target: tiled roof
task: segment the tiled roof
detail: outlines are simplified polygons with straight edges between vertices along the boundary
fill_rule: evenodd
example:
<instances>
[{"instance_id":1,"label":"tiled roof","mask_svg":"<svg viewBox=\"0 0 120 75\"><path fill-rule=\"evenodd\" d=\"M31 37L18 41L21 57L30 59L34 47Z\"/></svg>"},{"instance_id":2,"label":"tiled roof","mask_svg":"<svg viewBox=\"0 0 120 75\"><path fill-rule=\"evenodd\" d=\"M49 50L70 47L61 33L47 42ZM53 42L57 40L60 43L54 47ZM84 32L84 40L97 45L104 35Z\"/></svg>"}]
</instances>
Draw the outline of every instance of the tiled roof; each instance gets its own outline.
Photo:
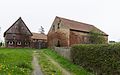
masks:
<instances>
[{"instance_id":1,"label":"tiled roof","mask_svg":"<svg viewBox=\"0 0 120 75\"><path fill-rule=\"evenodd\" d=\"M41 40L42 39L47 40L47 35L39 33L31 33L34 35L30 38L35 39Z\"/></svg>"},{"instance_id":2,"label":"tiled roof","mask_svg":"<svg viewBox=\"0 0 120 75\"><path fill-rule=\"evenodd\" d=\"M98 31L105 35L109 35L99 29L92 25L80 22L74 21L75 20L71 20L64 18L62 18L57 16L57 18L59 18L64 24L65 25L69 27L70 29L82 31L86 32L90 32L92 30L96 30L97 28L97 32Z\"/></svg>"}]
</instances>

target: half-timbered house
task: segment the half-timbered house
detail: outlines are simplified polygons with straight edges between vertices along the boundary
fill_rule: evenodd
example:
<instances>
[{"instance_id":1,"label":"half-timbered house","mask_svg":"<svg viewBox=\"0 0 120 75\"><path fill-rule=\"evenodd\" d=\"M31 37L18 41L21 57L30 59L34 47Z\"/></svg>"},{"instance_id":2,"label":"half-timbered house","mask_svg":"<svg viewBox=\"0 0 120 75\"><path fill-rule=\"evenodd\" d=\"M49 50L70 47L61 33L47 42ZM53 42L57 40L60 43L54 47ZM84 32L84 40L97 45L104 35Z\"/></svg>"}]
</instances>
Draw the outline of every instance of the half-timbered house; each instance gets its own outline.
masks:
<instances>
[{"instance_id":1,"label":"half-timbered house","mask_svg":"<svg viewBox=\"0 0 120 75\"><path fill-rule=\"evenodd\" d=\"M31 38L32 34L30 30L28 28L24 22L21 17L13 24L13 25L4 32L5 44L6 47L13 48L21 48L30 47L31 42Z\"/></svg>"}]
</instances>

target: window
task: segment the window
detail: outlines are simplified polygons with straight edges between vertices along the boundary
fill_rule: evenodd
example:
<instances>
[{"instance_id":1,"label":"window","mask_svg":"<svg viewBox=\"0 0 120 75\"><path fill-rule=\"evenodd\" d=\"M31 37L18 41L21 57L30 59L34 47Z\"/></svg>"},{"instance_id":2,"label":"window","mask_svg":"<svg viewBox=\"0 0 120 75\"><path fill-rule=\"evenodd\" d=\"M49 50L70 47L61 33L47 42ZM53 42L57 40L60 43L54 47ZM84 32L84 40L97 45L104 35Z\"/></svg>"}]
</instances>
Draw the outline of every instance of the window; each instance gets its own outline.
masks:
<instances>
[{"instance_id":1,"label":"window","mask_svg":"<svg viewBox=\"0 0 120 75\"><path fill-rule=\"evenodd\" d=\"M17 42L17 45L21 45L21 42Z\"/></svg>"},{"instance_id":2,"label":"window","mask_svg":"<svg viewBox=\"0 0 120 75\"><path fill-rule=\"evenodd\" d=\"M60 23L58 23L58 30L60 27L60 25L59 27Z\"/></svg>"},{"instance_id":3,"label":"window","mask_svg":"<svg viewBox=\"0 0 120 75\"><path fill-rule=\"evenodd\" d=\"M9 45L13 45L13 41L9 41L8 43Z\"/></svg>"},{"instance_id":4,"label":"window","mask_svg":"<svg viewBox=\"0 0 120 75\"><path fill-rule=\"evenodd\" d=\"M25 45L28 45L28 42L25 42Z\"/></svg>"},{"instance_id":5,"label":"window","mask_svg":"<svg viewBox=\"0 0 120 75\"><path fill-rule=\"evenodd\" d=\"M58 39L57 46L58 47L60 47L60 41Z\"/></svg>"},{"instance_id":6,"label":"window","mask_svg":"<svg viewBox=\"0 0 120 75\"><path fill-rule=\"evenodd\" d=\"M53 25L53 29L51 30L55 30L55 25Z\"/></svg>"},{"instance_id":7,"label":"window","mask_svg":"<svg viewBox=\"0 0 120 75\"><path fill-rule=\"evenodd\" d=\"M60 21L59 19L58 26L58 30L60 27L61 19Z\"/></svg>"}]
</instances>

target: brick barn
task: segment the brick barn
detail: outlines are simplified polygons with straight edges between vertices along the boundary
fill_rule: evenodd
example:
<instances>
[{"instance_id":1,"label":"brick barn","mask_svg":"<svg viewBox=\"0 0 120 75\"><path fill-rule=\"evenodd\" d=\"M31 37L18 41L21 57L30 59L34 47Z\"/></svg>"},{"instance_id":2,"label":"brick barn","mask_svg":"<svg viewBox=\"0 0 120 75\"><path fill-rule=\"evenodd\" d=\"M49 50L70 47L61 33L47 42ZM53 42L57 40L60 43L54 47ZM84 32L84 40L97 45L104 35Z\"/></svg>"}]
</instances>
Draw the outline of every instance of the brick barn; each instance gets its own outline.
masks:
<instances>
[{"instance_id":1,"label":"brick barn","mask_svg":"<svg viewBox=\"0 0 120 75\"><path fill-rule=\"evenodd\" d=\"M104 32L92 25L80 22L79 22L72 20L67 19L59 17L56 17L48 33L48 47L52 47L56 46L63 47L69 47L74 44L86 44L90 43L89 40L89 32L93 30L95 30L101 33L102 34L104 35L102 35L105 39L107 44L108 40L108 35Z\"/></svg>"}]
</instances>

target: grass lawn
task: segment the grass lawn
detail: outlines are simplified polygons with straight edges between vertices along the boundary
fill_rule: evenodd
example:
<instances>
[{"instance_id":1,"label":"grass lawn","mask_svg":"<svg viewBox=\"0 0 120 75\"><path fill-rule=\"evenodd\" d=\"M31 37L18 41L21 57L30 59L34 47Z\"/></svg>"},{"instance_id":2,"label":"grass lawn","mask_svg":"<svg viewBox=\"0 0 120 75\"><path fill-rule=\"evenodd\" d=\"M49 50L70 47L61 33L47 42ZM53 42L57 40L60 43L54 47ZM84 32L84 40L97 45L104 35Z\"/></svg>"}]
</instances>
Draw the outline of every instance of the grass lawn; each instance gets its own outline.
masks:
<instances>
[{"instance_id":1,"label":"grass lawn","mask_svg":"<svg viewBox=\"0 0 120 75\"><path fill-rule=\"evenodd\" d=\"M42 52L40 53L45 53L46 54L52 58L57 62L64 68L75 75L93 75L93 74L88 72L84 69L81 67L77 67L79 66L75 65L66 59L57 54L55 51L48 49L44 49L40 51ZM49 68L47 67L52 68L54 67L49 65L49 64L45 66L43 63L42 65L44 65L43 69L45 69L45 70ZM49 61L50 60L45 60L47 59L43 56L44 58L42 59L46 61L43 62L48 63ZM55 70L57 70L56 67ZM54 74L57 75L59 74ZM42 63L42 61L40 62ZM51 63L50 62L50 64L51 64ZM50 71L50 70L49 69L49 71ZM51 69L51 71L52 71L52 70ZM49 74L48 73L48 75L49 75Z\"/></svg>"},{"instance_id":2,"label":"grass lawn","mask_svg":"<svg viewBox=\"0 0 120 75\"><path fill-rule=\"evenodd\" d=\"M30 75L32 71L32 63L31 65L32 59L32 50L28 49L14 49L4 48L0 48L0 75Z\"/></svg>"}]
</instances>

